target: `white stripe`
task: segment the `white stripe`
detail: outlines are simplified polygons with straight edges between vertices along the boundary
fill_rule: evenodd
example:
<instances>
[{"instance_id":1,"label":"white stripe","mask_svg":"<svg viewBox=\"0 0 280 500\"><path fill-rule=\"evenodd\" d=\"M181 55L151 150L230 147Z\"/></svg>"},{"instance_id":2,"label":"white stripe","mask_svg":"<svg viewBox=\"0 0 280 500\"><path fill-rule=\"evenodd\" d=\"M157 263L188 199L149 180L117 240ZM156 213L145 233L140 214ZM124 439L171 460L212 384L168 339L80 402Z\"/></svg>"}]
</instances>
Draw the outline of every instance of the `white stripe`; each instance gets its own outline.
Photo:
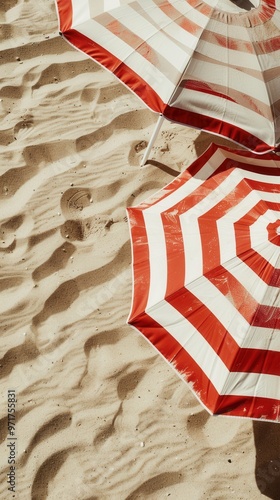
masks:
<instances>
[{"instance_id":1,"label":"white stripe","mask_svg":"<svg viewBox=\"0 0 280 500\"><path fill-rule=\"evenodd\" d=\"M279 173L280 163L278 160L278 168L276 168L276 175L267 175L252 171L243 170L242 168L236 168L241 178L253 180L258 181L263 183L265 188L265 184L272 185L270 184L275 184L275 192L267 191L262 191L254 190L259 193L259 198L263 199L267 201L279 201L280 187L280 180ZM260 161L258 166L263 166L274 167L267 160L267 165L265 165L264 161ZM251 158L248 158L246 163L249 165L258 164L251 162ZM236 157L236 160L242 161L240 158Z\"/></svg>"},{"instance_id":2,"label":"white stripe","mask_svg":"<svg viewBox=\"0 0 280 500\"><path fill-rule=\"evenodd\" d=\"M253 46L252 42L255 41L260 42L273 39L278 37L279 26L277 26L273 34L271 31L271 26L268 22L268 27L263 23L260 30L259 27L256 41L252 40L251 34L252 30L247 26L239 24L235 24L234 22L228 23L230 22L225 23L222 19L220 20L216 18L214 19L210 17L209 22L206 28L210 32L215 34L220 35L230 40L239 40L242 42L247 42L252 48ZM244 58L251 54L249 52L243 52L243 56ZM265 54L256 56L264 61ZM228 48L216 45L221 50L226 50ZM266 56L270 57L271 53L266 55ZM254 27L253 32L257 31ZM254 47L252 52L256 53L255 52ZM261 65L260 64L260 69L263 69ZM277 24L279 25L279 21Z\"/></svg>"},{"instance_id":3,"label":"white stripe","mask_svg":"<svg viewBox=\"0 0 280 500\"><path fill-rule=\"evenodd\" d=\"M274 69L279 68L280 49L268 53L260 54L258 55L258 59L260 67L260 74L265 71L271 69L276 68ZM279 91L277 88L277 84L275 81L275 84L273 92L270 92L272 97L274 95L279 95ZM266 41L265 40L270 38L269 35L269 29L267 32L267 37L263 36L262 40ZM276 82L277 78L279 83L279 71L276 77L275 80ZM271 84L271 82L270 81L269 84L269 88ZM280 29L280 25L279 28L277 29Z\"/></svg>"},{"instance_id":4,"label":"white stripe","mask_svg":"<svg viewBox=\"0 0 280 500\"><path fill-rule=\"evenodd\" d=\"M234 160L238 162L242 162L247 163L251 166L256 166L260 168L267 167L271 168L275 168L275 177L269 175L266 179L273 179L273 181L277 179L277 185L280 182L279 175L277 177L277 173L279 174L280 165L280 161L278 155L271 156L271 159L266 159L262 156L256 156L250 155L242 157L242 152L239 154L232 151L225 151L221 150L225 158L229 158ZM246 171L246 177L250 174L257 175L259 180L263 180L264 174L257 173Z\"/></svg>"},{"instance_id":5,"label":"white stripe","mask_svg":"<svg viewBox=\"0 0 280 500\"><path fill-rule=\"evenodd\" d=\"M185 266L185 274L184 283L185 285L193 282L203 275L203 258L201 246L201 241L200 232L198 224L198 220L195 214L193 216L189 213L191 210L187 212L188 216L187 217L181 216L180 220L182 231L182 236L184 248Z\"/></svg>"},{"instance_id":6,"label":"white stripe","mask_svg":"<svg viewBox=\"0 0 280 500\"><path fill-rule=\"evenodd\" d=\"M223 395L245 395L249 397L260 397L265 398L280 399L280 391L279 376L266 374L252 373L247 373L231 372L225 384L223 391Z\"/></svg>"},{"instance_id":7,"label":"white stripe","mask_svg":"<svg viewBox=\"0 0 280 500\"><path fill-rule=\"evenodd\" d=\"M72 0L72 26L73 28L89 20L90 18L90 8L88 0Z\"/></svg>"},{"instance_id":8,"label":"white stripe","mask_svg":"<svg viewBox=\"0 0 280 500\"><path fill-rule=\"evenodd\" d=\"M270 350L273 351L280 352L280 329L275 329L260 327L250 327L247 333L243 347L258 349ZM279 295L279 289L278 292Z\"/></svg>"},{"instance_id":9,"label":"white stripe","mask_svg":"<svg viewBox=\"0 0 280 500\"><path fill-rule=\"evenodd\" d=\"M144 212L151 213L155 213L159 214L165 211L169 210L175 205L181 201L197 189L205 181L202 179L194 177L190 177L187 181L178 188L170 193L169 195L162 199L161 199L156 203L148 207Z\"/></svg>"},{"instance_id":10,"label":"white stripe","mask_svg":"<svg viewBox=\"0 0 280 500\"><path fill-rule=\"evenodd\" d=\"M120 0L104 0L104 10L105 12L118 7L120 6Z\"/></svg>"},{"instance_id":11,"label":"white stripe","mask_svg":"<svg viewBox=\"0 0 280 500\"><path fill-rule=\"evenodd\" d=\"M166 290L167 280L167 260L166 253L165 236L161 218L161 212L168 209L190 193L203 182L202 180L193 178L191 178L179 188L171 193L168 197L161 199L156 203L143 210L143 215L145 222L145 226L149 248L150 279L149 288L149 294L147 304L148 308L160 301L164 298ZM142 202L141 206L146 205L146 202Z\"/></svg>"},{"instance_id":12,"label":"white stripe","mask_svg":"<svg viewBox=\"0 0 280 500\"><path fill-rule=\"evenodd\" d=\"M150 216L148 218L145 211L143 213L147 235L149 250L150 278L150 283L149 294L147 302L147 308L161 301L166 291L167 275L167 261L165 239L162 223L159 217Z\"/></svg>"}]
</instances>

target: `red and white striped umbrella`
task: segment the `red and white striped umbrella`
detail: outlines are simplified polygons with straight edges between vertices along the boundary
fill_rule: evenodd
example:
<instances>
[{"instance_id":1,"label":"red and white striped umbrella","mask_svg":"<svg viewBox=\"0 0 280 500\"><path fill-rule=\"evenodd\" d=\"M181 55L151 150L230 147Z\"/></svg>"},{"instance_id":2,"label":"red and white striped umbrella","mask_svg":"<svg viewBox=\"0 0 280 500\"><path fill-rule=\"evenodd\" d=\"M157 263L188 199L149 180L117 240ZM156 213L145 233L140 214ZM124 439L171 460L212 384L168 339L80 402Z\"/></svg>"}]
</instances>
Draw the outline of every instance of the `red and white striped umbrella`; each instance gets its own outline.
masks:
<instances>
[{"instance_id":1,"label":"red and white striped umbrella","mask_svg":"<svg viewBox=\"0 0 280 500\"><path fill-rule=\"evenodd\" d=\"M226 137L254 151L261 153L278 148L280 144L280 0L252 0L260 4L256 7L248 0L232 1L226 0L56 0L60 24L60 31L69 42L108 69L133 91L153 110L174 121Z\"/></svg>"},{"instance_id":2,"label":"red and white striped umbrella","mask_svg":"<svg viewBox=\"0 0 280 500\"><path fill-rule=\"evenodd\" d=\"M128 210L132 244L134 289L132 305L128 322L144 335L190 385L200 400L211 413L280 421L280 169L280 159L272 153L261 156L211 145L208 150L172 182L152 198Z\"/></svg>"}]
</instances>

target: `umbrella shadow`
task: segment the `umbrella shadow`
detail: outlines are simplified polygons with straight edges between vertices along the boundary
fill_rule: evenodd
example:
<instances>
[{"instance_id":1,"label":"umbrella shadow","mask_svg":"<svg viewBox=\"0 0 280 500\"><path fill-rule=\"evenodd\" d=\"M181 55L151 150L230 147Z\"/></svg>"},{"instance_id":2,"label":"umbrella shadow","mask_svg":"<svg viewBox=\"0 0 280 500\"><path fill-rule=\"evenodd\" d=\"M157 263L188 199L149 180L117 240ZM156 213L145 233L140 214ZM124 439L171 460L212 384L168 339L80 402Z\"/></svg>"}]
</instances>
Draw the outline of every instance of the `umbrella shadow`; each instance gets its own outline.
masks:
<instances>
[{"instance_id":1,"label":"umbrella shadow","mask_svg":"<svg viewBox=\"0 0 280 500\"><path fill-rule=\"evenodd\" d=\"M214 143L219 146L223 146L236 150L244 150L244 149L241 145L237 144L230 140L221 136L220 137L213 134L208 133L202 131L194 141L194 144L197 157L201 156L208 148L211 144L212 143Z\"/></svg>"},{"instance_id":2,"label":"umbrella shadow","mask_svg":"<svg viewBox=\"0 0 280 500\"><path fill-rule=\"evenodd\" d=\"M174 177L178 176L180 173L180 171L178 171L172 168L167 166L167 165L162 163L155 160L149 160L145 163L144 167L150 165L152 165L158 168L164 172Z\"/></svg>"},{"instance_id":3,"label":"umbrella shadow","mask_svg":"<svg viewBox=\"0 0 280 500\"><path fill-rule=\"evenodd\" d=\"M253 421L253 428L256 452L255 475L258 488L262 494L271 499L275 500L279 500L280 484L280 425L276 423L257 421Z\"/></svg>"}]
</instances>

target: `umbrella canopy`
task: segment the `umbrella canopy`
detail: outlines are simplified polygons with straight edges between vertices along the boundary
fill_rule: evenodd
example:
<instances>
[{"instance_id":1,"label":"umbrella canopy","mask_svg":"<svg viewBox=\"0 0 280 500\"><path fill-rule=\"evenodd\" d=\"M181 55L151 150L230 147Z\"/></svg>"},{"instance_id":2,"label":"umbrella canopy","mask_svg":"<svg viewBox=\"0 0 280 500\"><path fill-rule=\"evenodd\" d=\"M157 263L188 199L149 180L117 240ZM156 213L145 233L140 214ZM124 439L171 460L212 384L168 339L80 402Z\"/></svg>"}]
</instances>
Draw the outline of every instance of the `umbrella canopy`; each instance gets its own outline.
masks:
<instances>
[{"instance_id":1,"label":"umbrella canopy","mask_svg":"<svg viewBox=\"0 0 280 500\"><path fill-rule=\"evenodd\" d=\"M226 137L256 152L263 153L279 147L280 141L280 23L279 0L261 0L257 8L248 0L233 1L227 0L73 0L56 0L60 22L60 31L69 42L108 69L133 91L153 110L171 120Z\"/></svg>"},{"instance_id":2,"label":"umbrella canopy","mask_svg":"<svg viewBox=\"0 0 280 500\"><path fill-rule=\"evenodd\" d=\"M273 153L260 156L211 145L206 152L164 189L147 201L128 209L132 243L134 288L132 304L128 322L141 332L191 386L197 396L210 413L280 421L280 166L280 161Z\"/></svg>"}]
</instances>

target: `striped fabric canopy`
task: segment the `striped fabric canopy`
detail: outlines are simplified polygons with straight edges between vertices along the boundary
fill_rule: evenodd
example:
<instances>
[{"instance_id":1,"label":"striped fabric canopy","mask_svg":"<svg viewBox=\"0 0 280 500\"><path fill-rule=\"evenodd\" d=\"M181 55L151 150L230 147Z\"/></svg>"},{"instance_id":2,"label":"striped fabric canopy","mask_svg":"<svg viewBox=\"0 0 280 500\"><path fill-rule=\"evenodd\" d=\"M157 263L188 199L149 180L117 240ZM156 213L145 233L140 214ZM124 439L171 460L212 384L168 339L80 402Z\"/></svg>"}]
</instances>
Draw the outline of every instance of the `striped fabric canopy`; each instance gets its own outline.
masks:
<instances>
[{"instance_id":1,"label":"striped fabric canopy","mask_svg":"<svg viewBox=\"0 0 280 500\"><path fill-rule=\"evenodd\" d=\"M280 147L280 23L279 0L261 0L256 8L247 0L233 1L225 0L57 0L61 34L70 42L112 72L133 91L153 110L174 121L224 136L256 152L263 153Z\"/></svg>"},{"instance_id":2,"label":"striped fabric canopy","mask_svg":"<svg viewBox=\"0 0 280 500\"><path fill-rule=\"evenodd\" d=\"M280 161L272 153L261 156L211 145L209 149L184 172L152 198L128 210L132 244L134 293L128 322L143 334L189 384L210 413L239 416L275 421L280 421L280 308L279 296L280 276Z\"/></svg>"}]
</instances>

